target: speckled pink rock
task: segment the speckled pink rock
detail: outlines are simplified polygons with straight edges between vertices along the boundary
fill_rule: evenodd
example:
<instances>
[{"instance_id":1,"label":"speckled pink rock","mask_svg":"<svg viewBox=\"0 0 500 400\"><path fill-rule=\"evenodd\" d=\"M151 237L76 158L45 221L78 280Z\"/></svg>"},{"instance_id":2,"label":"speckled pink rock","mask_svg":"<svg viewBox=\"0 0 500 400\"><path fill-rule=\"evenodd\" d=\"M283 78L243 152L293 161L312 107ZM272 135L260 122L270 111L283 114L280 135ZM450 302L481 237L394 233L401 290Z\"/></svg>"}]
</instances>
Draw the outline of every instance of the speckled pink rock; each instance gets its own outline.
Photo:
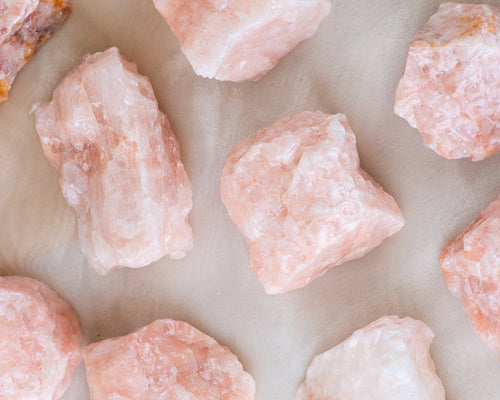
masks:
<instances>
[{"instance_id":1,"label":"speckled pink rock","mask_svg":"<svg viewBox=\"0 0 500 400\"><path fill-rule=\"evenodd\" d=\"M500 62L500 8L484 5L444 3L412 42L410 46L404 75L400 82L396 93L395 112L406 120L422 134L425 145L444 157L451 159L460 158L470 158L474 161L481 160L500 151L500 70L497 66Z\"/></svg>"},{"instance_id":2,"label":"speckled pink rock","mask_svg":"<svg viewBox=\"0 0 500 400\"><path fill-rule=\"evenodd\" d=\"M473 327L485 343L493 349L500 358L500 270L499 266L500 254L500 196L488 206L471 225L465 229L444 248L439 259L447 284L452 293L460 298L462 304L469 315Z\"/></svg>"},{"instance_id":3,"label":"speckled pink rock","mask_svg":"<svg viewBox=\"0 0 500 400\"><path fill-rule=\"evenodd\" d=\"M252 267L268 294L281 293L304 286L334 266L362 256L403 227L404 221L396 203L373 179L360 168L355 137L344 115L327 115L320 112L303 112L281 120L236 145L230 153L223 168L220 187L222 199L233 221L244 236L249 248Z\"/></svg>"},{"instance_id":4,"label":"speckled pink rock","mask_svg":"<svg viewBox=\"0 0 500 400\"><path fill-rule=\"evenodd\" d=\"M69 386L75 368L81 360L80 345L81 337L78 319L73 309L46 285L33 279L15 276L0 277L0 400L57 400Z\"/></svg>"},{"instance_id":5,"label":"speckled pink rock","mask_svg":"<svg viewBox=\"0 0 500 400\"><path fill-rule=\"evenodd\" d=\"M0 0L0 43L2 42L19 28L28 15L32 13L38 5L39 0Z\"/></svg>"},{"instance_id":6,"label":"speckled pink rock","mask_svg":"<svg viewBox=\"0 0 500 400\"><path fill-rule=\"evenodd\" d=\"M155 6L165 19L179 42L182 50L198 75L219 80L236 82L259 79L271 69L300 42L314 35L322 21L330 11L331 5L327 0L201 0L154 0Z\"/></svg>"},{"instance_id":7,"label":"speckled pink rock","mask_svg":"<svg viewBox=\"0 0 500 400\"><path fill-rule=\"evenodd\" d=\"M34 55L41 45L61 27L70 15L72 10L68 0L39 0L35 1L23 0L0 0L0 102L6 100L17 74L22 68Z\"/></svg>"},{"instance_id":8,"label":"speckled pink rock","mask_svg":"<svg viewBox=\"0 0 500 400\"><path fill-rule=\"evenodd\" d=\"M445 393L440 379L436 374L434 364L429 352L434 335L429 327L422 322L408 318L400 319L394 316L386 316L357 331L343 342L326 352L314 358L307 371L306 381L299 388L295 400L445 400Z\"/></svg>"},{"instance_id":9,"label":"speckled pink rock","mask_svg":"<svg viewBox=\"0 0 500 400\"><path fill-rule=\"evenodd\" d=\"M253 378L242 369L242 365L230 350L220 345L212 338L202 333L186 323L166 319L157 321L127 336L105 340L88 346L83 350L92 400L199 400L253 400L255 395L255 384Z\"/></svg>"},{"instance_id":10,"label":"speckled pink rock","mask_svg":"<svg viewBox=\"0 0 500 400\"><path fill-rule=\"evenodd\" d=\"M66 200L77 211L79 236L81 249L98 272L104 274L120 266L135 268L145 266L167 254L174 258L181 258L192 246L192 231L187 219L192 206L192 189L181 160L178 143L165 116L159 109L149 80L137 73L135 64L125 61L115 47L103 52L87 57L83 63L66 77L56 89L51 102L39 108L36 114L36 125L45 154L60 173L60 184Z\"/></svg>"}]
</instances>

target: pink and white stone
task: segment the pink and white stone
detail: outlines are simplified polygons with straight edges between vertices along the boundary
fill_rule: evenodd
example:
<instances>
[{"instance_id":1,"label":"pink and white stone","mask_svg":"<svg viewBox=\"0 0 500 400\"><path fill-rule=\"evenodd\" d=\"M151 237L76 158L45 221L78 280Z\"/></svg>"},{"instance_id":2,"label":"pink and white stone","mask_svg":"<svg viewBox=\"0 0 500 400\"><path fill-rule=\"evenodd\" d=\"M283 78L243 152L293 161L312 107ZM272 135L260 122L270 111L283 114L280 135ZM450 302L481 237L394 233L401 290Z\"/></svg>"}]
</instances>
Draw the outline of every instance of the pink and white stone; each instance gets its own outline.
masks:
<instances>
[{"instance_id":1,"label":"pink and white stone","mask_svg":"<svg viewBox=\"0 0 500 400\"><path fill-rule=\"evenodd\" d=\"M435 367L429 351L434 335L430 328L422 322L408 318L400 319L394 316L386 316L353 333L348 339L324 353L314 358L307 371L307 377L298 390L294 400L445 400L445 393L441 381L435 371Z\"/></svg>"},{"instance_id":2,"label":"pink and white stone","mask_svg":"<svg viewBox=\"0 0 500 400\"><path fill-rule=\"evenodd\" d=\"M500 196L486 208L471 225L464 229L458 236L448 243L441 253L439 261L449 288L453 294L460 298L463 307L469 315L474 329L485 343L500 357L500 220Z\"/></svg>"},{"instance_id":3,"label":"pink and white stone","mask_svg":"<svg viewBox=\"0 0 500 400\"><path fill-rule=\"evenodd\" d=\"M69 386L74 370L81 360L81 337L78 319L73 309L46 285L33 279L16 276L0 277L0 400L57 400Z\"/></svg>"},{"instance_id":4,"label":"pink and white stone","mask_svg":"<svg viewBox=\"0 0 500 400\"><path fill-rule=\"evenodd\" d=\"M128 400L253 400L255 396L255 384L253 378L246 372L234 354L227 348L220 345L212 338L204 334L186 323L166 319L155 322L129 335L105 340L88 346L83 350L92 400L109 400L113 399Z\"/></svg>"},{"instance_id":5,"label":"pink and white stone","mask_svg":"<svg viewBox=\"0 0 500 400\"><path fill-rule=\"evenodd\" d=\"M253 136L237 144L230 153L223 168L220 186L221 196L231 218L246 240L249 249L252 268L267 292L271 294L280 293L303 287L333 266L361 257L402 228L404 220L396 203L360 166L355 137L344 114L328 115L319 112L303 112L283 119L260 131Z\"/></svg>"},{"instance_id":6,"label":"pink and white stone","mask_svg":"<svg viewBox=\"0 0 500 400\"><path fill-rule=\"evenodd\" d=\"M2 42L19 28L24 20L33 12L38 5L39 0L0 0L0 43Z\"/></svg>"},{"instance_id":7,"label":"pink and white stone","mask_svg":"<svg viewBox=\"0 0 500 400\"><path fill-rule=\"evenodd\" d=\"M197 74L204 77L237 82L260 79L299 43L315 34L321 22L329 12L332 4L327 0L211 0L154 0L155 6L165 19L179 42L182 50Z\"/></svg>"},{"instance_id":8,"label":"pink and white stone","mask_svg":"<svg viewBox=\"0 0 500 400\"><path fill-rule=\"evenodd\" d=\"M500 151L500 70L497 66L500 62L500 8L487 5L447 3L441 5L410 45L404 74L396 91L395 113L408 121L411 126L418 129L423 136L424 144L442 156L450 159L463 158L470 158L474 161L481 160Z\"/></svg>"},{"instance_id":9,"label":"pink and white stone","mask_svg":"<svg viewBox=\"0 0 500 400\"><path fill-rule=\"evenodd\" d=\"M6 100L13 83L18 73L22 68L35 54L39 47L61 27L72 12L70 1L64 0L0 0L0 103Z\"/></svg>"},{"instance_id":10,"label":"pink and white stone","mask_svg":"<svg viewBox=\"0 0 500 400\"><path fill-rule=\"evenodd\" d=\"M89 261L101 275L121 266L136 268L145 266L168 254L173 258L181 258L192 246L192 231L187 219L192 206L192 189L180 157L179 146L166 117L159 109L149 79L137 73L136 65L123 59L115 47L88 57L59 84L54 93L52 101L36 110L36 125L45 154L53 165L58 168L62 191L67 201L77 211L80 246Z\"/></svg>"}]
</instances>

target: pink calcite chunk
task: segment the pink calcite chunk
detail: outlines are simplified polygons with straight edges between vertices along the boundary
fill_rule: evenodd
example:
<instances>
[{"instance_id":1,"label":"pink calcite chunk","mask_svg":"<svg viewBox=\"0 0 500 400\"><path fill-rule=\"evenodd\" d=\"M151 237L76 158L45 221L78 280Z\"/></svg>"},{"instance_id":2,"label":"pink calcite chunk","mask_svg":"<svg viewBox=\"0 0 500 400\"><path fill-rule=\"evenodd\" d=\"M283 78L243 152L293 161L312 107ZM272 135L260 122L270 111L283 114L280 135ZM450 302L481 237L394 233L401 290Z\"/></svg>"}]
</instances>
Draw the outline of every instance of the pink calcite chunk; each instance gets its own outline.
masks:
<instances>
[{"instance_id":1,"label":"pink calcite chunk","mask_svg":"<svg viewBox=\"0 0 500 400\"><path fill-rule=\"evenodd\" d=\"M395 112L408 121L411 126L418 129L423 137L425 145L444 157L451 159L462 158L470 158L474 161L481 160L500 151L500 59L500 8L484 5L444 3L410 44L405 71L396 92Z\"/></svg>"},{"instance_id":2,"label":"pink calcite chunk","mask_svg":"<svg viewBox=\"0 0 500 400\"><path fill-rule=\"evenodd\" d=\"M242 365L229 349L220 345L212 338L204 334L186 323L166 319L157 321L127 336L109 339L90 345L83 350L92 400L109 400L113 399L130 400L253 400L255 395L255 384L253 378L242 369Z\"/></svg>"},{"instance_id":3,"label":"pink calcite chunk","mask_svg":"<svg viewBox=\"0 0 500 400\"><path fill-rule=\"evenodd\" d=\"M471 225L465 229L445 247L440 256L440 263L448 286L452 293L459 297L463 306L469 315L473 327L485 343L493 349L498 357L500 357L500 269L499 265L500 255L500 196L488 206Z\"/></svg>"},{"instance_id":4,"label":"pink calcite chunk","mask_svg":"<svg viewBox=\"0 0 500 400\"><path fill-rule=\"evenodd\" d=\"M300 42L314 35L322 21L330 11L331 5L327 0L189 0L154 0L155 6L165 19L179 42L182 50L198 75L219 80L236 82L259 79L271 69Z\"/></svg>"},{"instance_id":5,"label":"pink calcite chunk","mask_svg":"<svg viewBox=\"0 0 500 400\"><path fill-rule=\"evenodd\" d=\"M434 335L430 328L422 322L408 318L400 319L394 316L386 316L357 331L343 342L324 353L314 358L307 371L306 381L299 388L295 400L441 400L445 400L445 393L440 379L436 374L434 364L429 352Z\"/></svg>"},{"instance_id":6,"label":"pink calcite chunk","mask_svg":"<svg viewBox=\"0 0 500 400\"><path fill-rule=\"evenodd\" d=\"M35 54L42 44L56 32L64 23L72 12L71 5L68 0L39 0L35 1L21 0L0 0L0 102L6 100L12 85L18 73L22 68Z\"/></svg>"},{"instance_id":7,"label":"pink calcite chunk","mask_svg":"<svg viewBox=\"0 0 500 400\"><path fill-rule=\"evenodd\" d=\"M174 258L181 258L192 246L192 231L187 219L192 206L192 189L181 160L178 143L166 117L159 109L149 79L137 73L136 65L123 59L115 47L103 52L87 57L81 65L68 75L56 89L52 101L36 111L37 128L45 154L59 170L61 188L68 203L77 210L80 245L88 260L101 275L121 265L134 268L145 266L167 254Z\"/></svg>"},{"instance_id":8,"label":"pink calcite chunk","mask_svg":"<svg viewBox=\"0 0 500 400\"><path fill-rule=\"evenodd\" d=\"M73 309L46 285L33 279L22 277L0 277L0 400L57 400L70 384L73 373L81 358L81 337L78 319Z\"/></svg>"},{"instance_id":9,"label":"pink calcite chunk","mask_svg":"<svg viewBox=\"0 0 500 400\"><path fill-rule=\"evenodd\" d=\"M2 42L19 28L24 20L33 12L38 5L39 0L0 0L0 43Z\"/></svg>"},{"instance_id":10,"label":"pink calcite chunk","mask_svg":"<svg viewBox=\"0 0 500 400\"><path fill-rule=\"evenodd\" d=\"M304 112L281 120L236 145L230 153L223 168L220 187L222 199L232 219L245 238L249 248L252 267L267 292L272 294L284 292L304 286L334 266L362 256L381 243L384 239L400 230L405 223L396 202L373 179L360 168L355 137L344 114L328 115L318 112Z\"/></svg>"}]
</instances>

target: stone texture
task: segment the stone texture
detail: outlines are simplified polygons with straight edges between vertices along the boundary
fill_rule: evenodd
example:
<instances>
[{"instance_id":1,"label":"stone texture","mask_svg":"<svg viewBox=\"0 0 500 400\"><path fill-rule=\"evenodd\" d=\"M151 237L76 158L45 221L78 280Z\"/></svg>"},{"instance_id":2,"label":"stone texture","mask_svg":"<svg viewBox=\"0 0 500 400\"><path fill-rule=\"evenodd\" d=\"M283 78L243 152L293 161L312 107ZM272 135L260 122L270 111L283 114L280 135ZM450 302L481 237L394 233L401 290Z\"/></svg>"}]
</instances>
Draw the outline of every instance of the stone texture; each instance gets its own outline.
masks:
<instances>
[{"instance_id":1,"label":"stone texture","mask_svg":"<svg viewBox=\"0 0 500 400\"><path fill-rule=\"evenodd\" d=\"M343 342L326 352L314 358L307 371L306 381L299 388L295 400L441 400L445 400L445 393L441 381L435 372L434 363L428 351L435 334L422 322L408 318L400 319L394 316L386 316L357 331Z\"/></svg>"},{"instance_id":2,"label":"stone texture","mask_svg":"<svg viewBox=\"0 0 500 400\"><path fill-rule=\"evenodd\" d=\"M159 109L149 80L137 73L135 64L125 61L115 47L103 52L87 57L82 64L68 75L55 90L52 101L36 110L36 125L45 154L59 171L61 188L68 203L77 210L80 247L98 273L104 274L120 266L135 268L145 266L167 254L174 258L181 258L192 246L192 232L188 222L188 215L192 207L192 189L181 160L178 144L166 117Z\"/></svg>"},{"instance_id":3,"label":"stone texture","mask_svg":"<svg viewBox=\"0 0 500 400\"><path fill-rule=\"evenodd\" d=\"M259 79L271 69L300 42L314 35L322 21L329 12L331 5L327 0L260 0L249 1L245 0L154 0L155 6L165 19L179 42L182 50L198 75L219 80L236 82Z\"/></svg>"},{"instance_id":4,"label":"stone texture","mask_svg":"<svg viewBox=\"0 0 500 400\"><path fill-rule=\"evenodd\" d=\"M38 1L16 0L0 0L0 102L5 101L17 74L22 68L34 55L40 46L58 30L71 14L71 4L66 0L42 0Z\"/></svg>"},{"instance_id":5,"label":"stone texture","mask_svg":"<svg viewBox=\"0 0 500 400\"><path fill-rule=\"evenodd\" d=\"M221 180L221 197L233 221L244 237L248 245L253 269L268 293L280 293L304 286L333 266L362 256L403 227L404 221L396 203L373 179L360 168L355 137L344 115L327 115L320 112L304 112L281 120L236 145L230 153L223 168Z\"/></svg>"},{"instance_id":6,"label":"stone texture","mask_svg":"<svg viewBox=\"0 0 500 400\"><path fill-rule=\"evenodd\" d=\"M24 20L33 12L40 2L39 0L0 0L0 44L8 37L18 30Z\"/></svg>"},{"instance_id":7,"label":"stone texture","mask_svg":"<svg viewBox=\"0 0 500 400\"><path fill-rule=\"evenodd\" d=\"M488 206L471 225L466 228L443 249L439 260L448 286L452 293L459 297L464 308L469 315L473 327L483 341L495 351L496 355L500 358L500 270L499 266L500 254L500 196Z\"/></svg>"},{"instance_id":8,"label":"stone texture","mask_svg":"<svg viewBox=\"0 0 500 400\"><path fill-rule=\"evenodd\" d=\"M114 399L129 400L253 400L255 395L255 385L252 377L242 369L242 366L234 354L211 338L186 323L166 319L157 321L127 336L109 339L90 345L83 350L92 400L109 400Z\"/></svg>"},{"instance_id":9,"label":"stone texture","mask_svg":"<svg viewBox=\"0 0 500 400\"><path fill-rule=\"evenodd\" d=\"M81 336L78 319L73 309L46 285L33 279L15 276L0 277L0 400L57 400L69 386L75 368L81 360L80 347Z\"/></svg>"},{"instance_id":10,"label":"stone texture","mask_svg":"<svg viewBox=\"0 0 500 400\"><path fill-rule=\"evenodd\" d=\"M406 120L422 134L425 145L444 157L451 159L460 158L470 158L474 161L481 160L500 151L500 70L497 66L500 62L500 8L484 5L444 3L412 42L409 48L405 71L396 92L395 112Z\"/></svg>"}]
</instances>

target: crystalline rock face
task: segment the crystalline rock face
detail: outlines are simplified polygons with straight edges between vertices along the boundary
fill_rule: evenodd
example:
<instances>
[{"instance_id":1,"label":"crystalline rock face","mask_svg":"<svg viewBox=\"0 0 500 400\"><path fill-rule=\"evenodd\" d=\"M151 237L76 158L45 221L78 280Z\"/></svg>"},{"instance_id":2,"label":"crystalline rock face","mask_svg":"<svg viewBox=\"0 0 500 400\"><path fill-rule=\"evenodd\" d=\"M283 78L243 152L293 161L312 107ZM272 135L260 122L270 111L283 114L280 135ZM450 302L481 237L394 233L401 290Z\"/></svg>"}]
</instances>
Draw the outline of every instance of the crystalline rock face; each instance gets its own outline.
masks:
<instances>
[{"instance_id":1,"label":"crystalline rock face","mask_svg":"<svg viewBox=\"0 0 500 400\"><path fill-rule=\"evenodd\" d=\"M255 384L253 378L243 370L242 366L234 354L227 348L218 344L215 340L192 327L187 323L165 319L157 321L127 336L109 339L90 345L83 350L92 400L108 400L112 399L129 400L253 400L255 396Z\"/></svg>"},{"instance_id":2,"label":"crystalline rock face","mask_svg":"<svg viewBox=\"0 0 500 400\"><path fill-rule=\"evenodd\" d=\"M466 228L455 238L448 243L441 253L439 261L449 288L453 294L459 297L464 308L469 315L473 327L485 343L495 351L496 355L500 358L500 270L499 266L500 252L500 196L485 209L471 225Z\"/></svg>"},{"instance_id":3,"label":"crystalline rock face","mask_svg":"<svg viewBox=\"0 0 500 400\"><path fill-rule=\"evenodd\" d=\"M231 218L246 240L249 249L252 268L267 292L273 294L303 287L333 266L361 257L402 228L404 220L396 203L360 166L355 137L344 115L327 115L320 112L303 112L281 120L236 145L230 153L223 168L220 186L221 196Z\"/></svg>"},{"instance_id":4,"label":"crystalline rock face","mask_svg":"<svg viewBox=\"0 0 500 400\"><path fill-rule=\"evenodd\" d=\"M72 308L46 285L33 279L16 276L0 277L0 400L57 400L69 386L74 370L81 360L81 337L78 318Z\"/></svg>"},{"instance_id":5,"label":"crystalline rock face","mask_svg":"<svg viewBox=\"0 0 500 400\"><path fill-rule=\"evenodd\" d=\"M440 379L436 374L434 364L429 352L434 335L429 327L422 322L408 318L400 319L394 316L386 316L357 331L343 342L324 353L315 357L307 371L307 377L297 392L295 400L429 400L445 400L445 393Z\"/></svg>"},{"instance_id":6,"label":"crystalline rock face","mask_svg":"<svg viewBox=\"0 0 500 400\"><path fill-rule=\"evenodd\" d=\"M66 0L0 0L0 103L5 101L18 73L26 63L30 60L45 41L49 38L65 23L72 11L71 4Z\"/></svg>"},{"instance_id":7,"label":"crystalline rock face","mask_svg":"<svg viewBox=\"0 0 500 400\"><path fill-rule=\"evenodd\" d=\"M500 8L484 5L445 3L439 8L412 42L409 48L405 71L396 91L395 112L408 121L411 126L418 129L423 137L424 144L440 155L448 159L469 158L476 162L500 151L500 70L497 66L500 62Z\"/></svg>"},{"instance_id":8,"label":"crystalline rock face","mask_svg":"<svg viewBox=\"0 0 500 400\"><path fill-rule=\"evenodd\" d=\"M149 79L137 73L135 64L125 61L115 47L106 51L90 56L66 77L55 90L52 101L36 110L36 125L45 154L53 165L58 168L61 188L65 198L78 214L78 228L81 249L98 273L104 274L115 268L122 266L135 268L145 266L167 254L174 258L181 258L192 246L192 231L187 219L192 206L192 189L180 157L179 146L166 117L159 109Z\"/></svg>"},{"instance_id":9,"label":"crystalline rock face","mask_svg":"<svg viewBox=\"0 0 500 400\"><path fill-rule=\"evenodd\" d=\"M328 0L252 0L154 0L155 6L167 22L180 44L183 52L198 75L219 80L237 82L260 79L300 42L314 35L322 21L330 11L331 5Z\"/></svg>"}]
</instances>

